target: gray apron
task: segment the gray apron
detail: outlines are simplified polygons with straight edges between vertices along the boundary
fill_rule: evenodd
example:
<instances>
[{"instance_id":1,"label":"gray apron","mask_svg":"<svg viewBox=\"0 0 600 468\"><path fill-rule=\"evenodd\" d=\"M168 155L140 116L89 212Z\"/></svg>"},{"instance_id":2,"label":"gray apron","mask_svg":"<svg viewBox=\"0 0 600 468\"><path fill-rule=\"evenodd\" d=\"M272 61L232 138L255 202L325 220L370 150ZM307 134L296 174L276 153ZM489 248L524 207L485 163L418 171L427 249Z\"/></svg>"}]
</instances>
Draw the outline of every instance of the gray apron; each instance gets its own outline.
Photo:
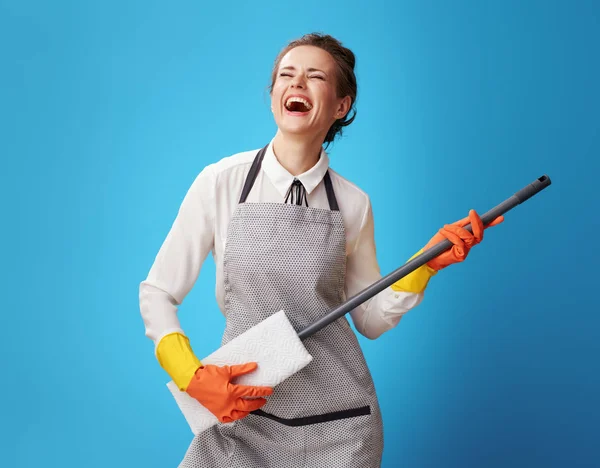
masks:
<instances>
[{"instance_id":1,"label":"gray apron","mask_svg":"<svg viewBox=\"0 0 600 468\"><path fill-rule=\"evenodd\" d=\"M277 386L262 408L233 423L217 425L195 436L185 455L180 467L283 468L317 467L380 468L383 445L382 421L373 381L356 337L346 318L342 317L302 342L314 359L309 365ZM323 316L344 301L346 257L346 239L342 216L339 210L328 171L323 178L331 210L284 203L245 203L259 170L266 148L262 148L257 155L246 179L240 201L230 221L224 255L224 280L226 325L222 345L283 308L297 332Z\"/></svg>"}]
</instances>

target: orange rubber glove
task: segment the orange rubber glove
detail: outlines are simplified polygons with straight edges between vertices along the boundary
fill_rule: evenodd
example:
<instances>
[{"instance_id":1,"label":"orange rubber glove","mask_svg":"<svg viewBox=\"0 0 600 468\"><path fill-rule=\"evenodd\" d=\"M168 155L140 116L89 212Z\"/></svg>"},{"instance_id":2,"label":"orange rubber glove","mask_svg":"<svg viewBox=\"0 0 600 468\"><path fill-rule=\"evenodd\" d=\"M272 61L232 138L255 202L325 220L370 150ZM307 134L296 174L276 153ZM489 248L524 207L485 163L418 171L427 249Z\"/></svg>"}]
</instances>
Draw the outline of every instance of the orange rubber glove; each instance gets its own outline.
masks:
<instances>
[{"instance_id":1,"label":"orange rubber glove","mask_svg":"<svg viewBox=\"0 0 600 468\"><path fill-rule=\"evenodd\" d=\"M257 363L247 363L240 365L226 366L204 365L197 370L187 387L186 392L198 401L222 422L227 423L247 416L250 412L258 409L266 403L266 398L255 398L271 395L274 390L270 387L248 386L232 384L231 380L236 377L254 371L257 367Z\"/></svg>"},{"instance_id":2,"label":"orange rubber glove","mask_svg":"<svg viewBox=\"0 0 600 468\"><path fill-rule=\"evenodd\" d=\"M469 253L471 248L482 241L484 233L484 229L497 225L504 221L504 217L500 216L494 220L484 228L482 220L474 210L469 210L469 216L449 225L447 224L427 243L423 250L425 251L438 243L448 239L453 245L450 249L439 255L426 264L436 272L452 264L461 262L465 260ZM463 228L471 222L473 233Z\"/></svg>"}]
</instances>

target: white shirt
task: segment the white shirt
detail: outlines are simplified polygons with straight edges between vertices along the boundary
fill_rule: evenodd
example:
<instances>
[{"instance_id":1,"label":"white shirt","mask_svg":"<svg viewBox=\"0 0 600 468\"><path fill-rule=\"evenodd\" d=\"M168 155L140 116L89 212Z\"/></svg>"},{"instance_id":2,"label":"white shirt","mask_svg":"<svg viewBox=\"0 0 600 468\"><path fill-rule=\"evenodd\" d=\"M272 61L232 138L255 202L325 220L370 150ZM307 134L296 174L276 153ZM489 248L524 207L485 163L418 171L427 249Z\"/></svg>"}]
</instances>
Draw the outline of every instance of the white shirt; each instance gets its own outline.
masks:
<instances>
[{"instance_id":1,"label":"white shirt","mask_svg":"<svg viewBox=\"0 0 600 468\"><path fill-rule=\"evenodd\" d=\"M212 253L216 267L216 298L219 307L224 314L223 254L230 219L238 203L247 174L259 149L232 155L204 168L195 179L183 200L175 220L157 255L146 279L140 285L140 307L147 335L156 345L167 333L178 332L184 334L177 316L177 310L195 283L208 253ZM309 170L297 177L305 187L309 207L329 209L323 178L328 169L345 228L347 263L345 291L346 298L350 298L381 278L374 241L374 221L369 197L366 193L330 168L328 154L322 149L319 161ZM396 326L404 313L418 305L423 300L423 294L396 292L389 287L349 313L358 332L372 340ZM285 202L285 196L294 178L278 161L273 151L271 141L266 152L259 172L246 202Z\"/></svg>"}]
</instances>

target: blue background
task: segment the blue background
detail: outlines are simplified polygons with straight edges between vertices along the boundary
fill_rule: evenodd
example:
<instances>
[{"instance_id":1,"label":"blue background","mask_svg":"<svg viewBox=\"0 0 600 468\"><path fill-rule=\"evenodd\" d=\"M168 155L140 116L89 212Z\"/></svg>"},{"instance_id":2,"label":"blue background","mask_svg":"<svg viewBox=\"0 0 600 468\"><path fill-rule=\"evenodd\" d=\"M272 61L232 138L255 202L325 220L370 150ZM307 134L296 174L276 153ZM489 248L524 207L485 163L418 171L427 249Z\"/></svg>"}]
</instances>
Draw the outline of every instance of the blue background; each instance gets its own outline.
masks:
<instances>
[{"instance_id":1,"label":"blue background","mask_svg":"<svg viewBox=\"0 0 600 468\"><path fill-rule=\"evenodd\" d=\"M1 0L0 5L0 178L2 262L2 422L0 466L176 467L192 437L165 385L169 379L156 362L139 313L138 291L192 181L205 165L236 152L260 147L275 134L266 87L275 55L288 41L310 31L324 31L339 38L356 53L359 91L357 120L331 149L332 167L370 193L375 215L378 259L384 275L398 267L445 223L464 217L471 207L483 213L544 173L554 181L549 188L509 213L504 224L487 231L484 243L473 250L467 262L452 267L433 279L424 302L404 318L398 327L374 342L360 337L380 395L385 424L384 467L590 467L599 465L598 432L600 421L600 303L598 299L598 202L600 7L594 1L522 1L276 2L101 2ZM209 256L196 285L181 308L181 321L201 357L219 347L223 321L214 299L214 264Z\"/></svg>"}]
</instances>

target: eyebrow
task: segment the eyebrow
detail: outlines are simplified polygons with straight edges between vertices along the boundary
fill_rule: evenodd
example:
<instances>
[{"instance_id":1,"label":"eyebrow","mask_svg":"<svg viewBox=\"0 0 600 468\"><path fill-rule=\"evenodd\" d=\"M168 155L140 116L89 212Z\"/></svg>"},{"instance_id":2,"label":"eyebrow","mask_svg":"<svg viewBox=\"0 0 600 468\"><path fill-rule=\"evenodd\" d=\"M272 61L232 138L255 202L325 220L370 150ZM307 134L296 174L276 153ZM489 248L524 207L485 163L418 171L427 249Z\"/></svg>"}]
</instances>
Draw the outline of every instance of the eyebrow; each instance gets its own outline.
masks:
<instances>
[{"instance_id":1,"label":"eyebrow","mask_svg":"<svg viewBox=\"0 0 600 468\"><path fill-rule=\"evenodd\" d=\"M314 68L308 68L307 71L310 72L320 72L326 75L327 77L327 73L324 71L320 69ZM285 66L287 67L282 67L281 70L296 70L294 66Z\"/></svg>"}]
</instances>

